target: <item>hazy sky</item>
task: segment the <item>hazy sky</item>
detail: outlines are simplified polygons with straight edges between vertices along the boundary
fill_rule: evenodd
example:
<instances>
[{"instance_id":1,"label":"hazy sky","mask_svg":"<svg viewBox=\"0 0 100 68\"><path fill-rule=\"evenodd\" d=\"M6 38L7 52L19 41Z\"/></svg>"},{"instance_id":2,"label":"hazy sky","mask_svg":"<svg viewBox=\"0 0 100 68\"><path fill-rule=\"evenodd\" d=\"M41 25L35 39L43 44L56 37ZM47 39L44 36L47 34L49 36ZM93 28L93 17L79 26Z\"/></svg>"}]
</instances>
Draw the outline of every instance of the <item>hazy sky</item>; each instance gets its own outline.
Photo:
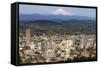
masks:
<instances>
[{"instance_id":1,"label":"hazy sky","mask_svg":"<svg viewBox=\"0 0 100 68\"><path fill-rule=\"evenodd\" d=\"M82 8L70 7L66 7L52 6L54 7L50 6L46 6L34 5L26 5L20 4L19 7L19 13L22 14L56 14L69 15L74 15L83 16L94 17L95 19L96 15L96 9L90 8Z\"/></svg>"}]
</instances>

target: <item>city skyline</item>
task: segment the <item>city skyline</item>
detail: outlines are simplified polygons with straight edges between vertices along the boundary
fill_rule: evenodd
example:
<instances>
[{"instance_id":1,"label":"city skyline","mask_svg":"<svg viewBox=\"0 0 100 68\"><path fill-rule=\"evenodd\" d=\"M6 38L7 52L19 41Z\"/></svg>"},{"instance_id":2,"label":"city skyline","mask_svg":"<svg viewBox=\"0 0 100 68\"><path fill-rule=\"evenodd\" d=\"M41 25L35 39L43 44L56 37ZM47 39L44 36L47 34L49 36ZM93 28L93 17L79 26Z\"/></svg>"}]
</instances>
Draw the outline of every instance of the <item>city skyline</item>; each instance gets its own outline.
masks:
<instances>
[{"instance_id":1,"label":"city skyline","mask_svg":"<svg viewBox=\"0 0 100 68\"><path fill-rule=\"evenodd\" d=\"M55 6L31 5L26 5L20 4L19 7L19 55L20 59L19 63L21 64L34 63L43 63L60 62L65 62L84 61L90 61L95 60L97 59L96 46L96 10L95 8L91 8L73 7L61 7Z\"/></svg>"}]
</instances>

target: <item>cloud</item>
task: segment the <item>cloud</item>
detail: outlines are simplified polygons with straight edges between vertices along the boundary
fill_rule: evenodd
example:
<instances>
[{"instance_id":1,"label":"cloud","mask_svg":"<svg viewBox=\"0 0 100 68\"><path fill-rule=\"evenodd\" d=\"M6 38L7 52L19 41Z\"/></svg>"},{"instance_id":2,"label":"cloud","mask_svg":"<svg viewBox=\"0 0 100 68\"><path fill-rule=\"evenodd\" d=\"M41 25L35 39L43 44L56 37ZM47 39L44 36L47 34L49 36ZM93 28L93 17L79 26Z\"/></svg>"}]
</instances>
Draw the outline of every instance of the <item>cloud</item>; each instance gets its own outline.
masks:
<instances>
[{"instance_id":1,"label":"cloud","mask_svg":"<svg viewBox=\"0 0 100 68\"><path fill-rule=\"evenodd\" d=\"M72 13L68 13L70 12L63 10L65 9L60 8L52 12L51 13L51 14L60 15L72 15Z\"/></svg>"}]
</instances>

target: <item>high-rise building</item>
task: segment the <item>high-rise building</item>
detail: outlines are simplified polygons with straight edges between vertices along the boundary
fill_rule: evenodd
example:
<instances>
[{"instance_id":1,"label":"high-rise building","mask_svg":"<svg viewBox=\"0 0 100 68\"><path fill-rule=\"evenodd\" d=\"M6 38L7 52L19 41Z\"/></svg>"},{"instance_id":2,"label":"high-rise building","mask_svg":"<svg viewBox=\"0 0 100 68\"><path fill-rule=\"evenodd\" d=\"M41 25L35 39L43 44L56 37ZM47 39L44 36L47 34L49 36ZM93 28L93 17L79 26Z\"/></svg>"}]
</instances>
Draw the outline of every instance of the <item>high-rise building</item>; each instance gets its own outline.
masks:
<instances>
[{"instance_id":1,"label":"high-rise building","mask_svg":"<svg viewBox=\"0 0 100 68\"><path fill-rule=\"evenodd\" d=\"M31 34L31 30L30 29L26 29L26 46L30 45Z\"/></svg>"}]
</instances>

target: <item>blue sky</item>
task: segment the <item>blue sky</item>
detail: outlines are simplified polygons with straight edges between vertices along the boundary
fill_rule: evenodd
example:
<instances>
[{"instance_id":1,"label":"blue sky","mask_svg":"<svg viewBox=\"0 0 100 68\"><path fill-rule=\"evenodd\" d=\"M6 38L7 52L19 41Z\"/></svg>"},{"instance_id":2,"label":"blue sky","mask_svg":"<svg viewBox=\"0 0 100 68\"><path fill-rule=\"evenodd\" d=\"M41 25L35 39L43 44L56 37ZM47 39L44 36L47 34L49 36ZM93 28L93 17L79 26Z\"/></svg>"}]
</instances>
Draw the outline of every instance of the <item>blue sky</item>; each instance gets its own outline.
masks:
<instances>
[{"instance_id":1,"label":"blue sky","mask_svg":"<svg viewBox=\"0 0 100 68\"><path fill-rule=\"evenodd\" d=\"M95 18L96 16L96 9L90 8L83 8L69 7L64 7L52 6L54 7L50 6L46 6L34 5L28 5L20 4L19 7L19 13L22 14L57 14L70 15L84 16L92 17Z\"/></svg>"}]
</instances>

